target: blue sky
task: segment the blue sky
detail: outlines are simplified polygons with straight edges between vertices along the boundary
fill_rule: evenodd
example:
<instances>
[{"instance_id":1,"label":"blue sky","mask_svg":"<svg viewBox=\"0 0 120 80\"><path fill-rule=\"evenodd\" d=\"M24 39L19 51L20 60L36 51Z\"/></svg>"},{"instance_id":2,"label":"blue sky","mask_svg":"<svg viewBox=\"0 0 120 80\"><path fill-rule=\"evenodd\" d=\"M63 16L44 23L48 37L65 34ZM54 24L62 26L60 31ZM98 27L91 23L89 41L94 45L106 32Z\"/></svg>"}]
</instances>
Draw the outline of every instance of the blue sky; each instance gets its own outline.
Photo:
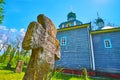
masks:
<instances>
[{"instance_id":1,"label":"blue sky","mask_svg":"<svg viewBox=\"0 0 120 80\"><path fill-rule=\"evenodd\" d=\"M5 7L5 12L4 10L5 16L2 26L6 26L4 27L11 29L9 28L19 29L19 30L24 28L26 29L28 25L31 21L36 21L36 19L37 15L42 14L44 14L50 18L54 23L57 28L60 23L66 21L67 19L67 15L71 10L71 5L72 7L73 12L75 12L77 16L77 19L83 22L83 23L87 23L91 21L92 21L97 18L97 12L98 12L100 17L104 19L106 23L110 22L120 26L120 4L119 6L120 0L5 0L6 3L4 7Z\"/></svg>"}]
</instances>

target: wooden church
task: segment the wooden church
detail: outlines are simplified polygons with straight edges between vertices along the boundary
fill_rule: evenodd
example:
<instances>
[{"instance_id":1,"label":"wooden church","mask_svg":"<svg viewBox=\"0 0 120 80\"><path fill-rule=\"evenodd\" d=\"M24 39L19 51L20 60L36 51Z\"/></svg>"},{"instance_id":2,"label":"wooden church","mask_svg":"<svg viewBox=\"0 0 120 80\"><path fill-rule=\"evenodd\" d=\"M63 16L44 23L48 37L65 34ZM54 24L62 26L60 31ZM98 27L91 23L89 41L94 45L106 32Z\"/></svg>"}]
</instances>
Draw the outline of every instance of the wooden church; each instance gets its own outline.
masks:
<instances>
[{"instance_id":1,"label":"wooden church","mask_svg":"<svg viewBox=\"0 0 120 80\"><path fill-rule=\"evenodd\" d=\"M61 48L61 58L55 64L56 67L59 68L70 69L75 70L79 70L83 68L87 68L89 70L106 72L115 73L120 73L120 27L114 28L116 27L104 26L104 22L103 19L98 16L97 20L96 18L96 22L97 28L96 26L92 26L91 23L85 23L85 24L80 21L76 19L76 15L74 12L70 12L67 16L67 21L63 22L59 25L58 33L57 34L57 38L60 42Z\"/></svg>"}]
</instances>

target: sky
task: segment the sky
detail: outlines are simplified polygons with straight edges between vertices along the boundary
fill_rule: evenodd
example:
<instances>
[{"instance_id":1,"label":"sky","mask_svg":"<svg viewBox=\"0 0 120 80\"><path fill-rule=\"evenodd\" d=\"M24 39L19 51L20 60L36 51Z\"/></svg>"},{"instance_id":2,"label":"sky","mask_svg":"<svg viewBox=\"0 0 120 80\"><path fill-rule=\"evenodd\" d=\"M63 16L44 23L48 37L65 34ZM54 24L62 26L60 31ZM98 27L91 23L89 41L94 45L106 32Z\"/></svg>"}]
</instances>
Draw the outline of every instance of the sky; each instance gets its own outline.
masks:
<instances>
[{"instance_id":1,"label":"sky","mask_svg":"<svg viewBox=\"0 0 120 80\"><path fill-rule=\"evenodd\" d=\"M46 15L48 17L52 20L56 27L57 29L61 22L67 21L67 14L72 11L77 14L77 19L83 22L83 23L87 23L91 21L94 21L97 17L97 11L99 14L99 16L105 20L106 24L109 22L114 24L118 26L120 26L120 4L119 6L120 0L5 0L6 5L5 3L4 7L5 9L4 11L5 17L2 24L0 26L1 27L8 29L17 30L26 30L30 22L35 21L36 21L37 17L37 15L42 14Z\"/></svg>"}]
</instances>

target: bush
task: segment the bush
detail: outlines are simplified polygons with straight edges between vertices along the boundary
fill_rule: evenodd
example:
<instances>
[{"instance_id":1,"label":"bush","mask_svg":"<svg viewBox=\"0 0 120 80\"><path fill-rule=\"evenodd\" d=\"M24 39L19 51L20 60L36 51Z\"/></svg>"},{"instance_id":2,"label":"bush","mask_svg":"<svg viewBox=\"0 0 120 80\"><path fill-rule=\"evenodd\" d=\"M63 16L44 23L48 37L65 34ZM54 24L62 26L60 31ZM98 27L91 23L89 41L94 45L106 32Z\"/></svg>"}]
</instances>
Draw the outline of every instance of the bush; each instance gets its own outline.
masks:
<instances>
[{"instance_id":1,"label":"bush","mask_svg":"<svg viewBox=\"0 0 120 80\"><path fill-rule=\"evenodd\" d=\"M87 70L88 69L84 68L82 70L82 75L80 76L84 79L82 80L89 80L89 76L88 75Z\"/></svg>"}]
</instances>

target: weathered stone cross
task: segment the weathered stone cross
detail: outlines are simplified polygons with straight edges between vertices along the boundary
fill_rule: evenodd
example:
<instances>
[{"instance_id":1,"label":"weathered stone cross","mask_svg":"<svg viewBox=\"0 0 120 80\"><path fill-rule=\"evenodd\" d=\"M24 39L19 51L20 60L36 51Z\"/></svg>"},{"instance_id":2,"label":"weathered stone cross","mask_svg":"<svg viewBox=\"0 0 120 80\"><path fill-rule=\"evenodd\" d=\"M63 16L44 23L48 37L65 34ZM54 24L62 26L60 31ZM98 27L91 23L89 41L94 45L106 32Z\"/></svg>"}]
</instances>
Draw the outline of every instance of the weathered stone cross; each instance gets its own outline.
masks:
<instances>
[{"instance_id":1,"label":"weathered stone cross","mask_svg":"<svg viewBox=\"0 0 120 80\"><path fill-rule=\"evenodd\" d=\"M29 64L27 68L27 70L24 76L23 80L49 80L51 79L51 75L50 75L54 67L54 62L60 58L60 46L59 42L56 38L56 35L57 31L54 25L51 20L42 14L38 16L37 19L38 22L31 22L29 25L22 44L23 49L28 50L32 49L32 53Z\"/></svg>"}]
</instances>

